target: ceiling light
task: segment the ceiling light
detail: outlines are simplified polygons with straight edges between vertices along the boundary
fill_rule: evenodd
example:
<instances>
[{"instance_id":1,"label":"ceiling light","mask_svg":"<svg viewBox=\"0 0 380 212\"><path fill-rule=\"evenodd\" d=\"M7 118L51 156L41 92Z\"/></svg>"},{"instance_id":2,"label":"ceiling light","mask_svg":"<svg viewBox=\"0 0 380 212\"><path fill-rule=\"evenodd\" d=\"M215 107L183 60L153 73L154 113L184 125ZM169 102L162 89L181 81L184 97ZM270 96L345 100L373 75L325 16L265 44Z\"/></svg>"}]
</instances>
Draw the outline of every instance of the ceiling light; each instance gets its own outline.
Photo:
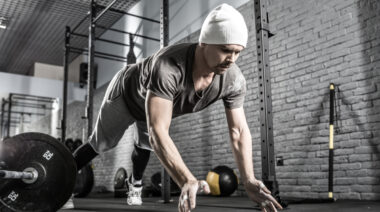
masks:
<instances>
[{"instance_id":1,"label":"ceiling light","mask_svg":"<svg viewBox=\"0 0 380 212\"><path fill-rule=\"evenodd\" d=\"M6 29L8 25L8 21L7 18L3 17L0 17L0 29Z\"/></svg>"}]
</instances>

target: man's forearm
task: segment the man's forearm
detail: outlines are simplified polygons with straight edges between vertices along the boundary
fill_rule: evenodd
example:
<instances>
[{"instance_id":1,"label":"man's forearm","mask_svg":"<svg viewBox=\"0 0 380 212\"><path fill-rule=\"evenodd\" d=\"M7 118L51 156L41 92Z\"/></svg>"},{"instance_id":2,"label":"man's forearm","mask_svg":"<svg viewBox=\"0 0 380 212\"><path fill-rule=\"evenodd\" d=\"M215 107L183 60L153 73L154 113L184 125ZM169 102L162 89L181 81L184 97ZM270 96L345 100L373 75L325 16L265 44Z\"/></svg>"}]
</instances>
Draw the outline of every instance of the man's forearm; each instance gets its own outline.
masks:
<instances>
[{"instance_id":1,"label":"man's forearm","mask_svg":"<svg viewBox=\"0 0 380 212\"><path fill-rule=\"evenodd\" d=\"M159 130L151 128L150 132L151 138L151 143L153 150L154 148L155 153L163 165L177 184L181 187L187 182L192 181L196 181L196 178L192 174L183 161L180 154L174 143L167 132L162 132L165 130Z\"/></svg>"},{"instance_id":2,"label":"man's forearm","mask_svg":"<svg viewBox=\"0 0 380 212\"><path fill-rule=\"evenodd\" d=\"M245 184L247 182L255 179L254 175L252 157L252 148L251 135L249 131L249 129L245 129L240 132L236 132L238 136L232 136L231 141L233 151L235 159L239 169L243 183Z\"/></svg>"}]
</instances>

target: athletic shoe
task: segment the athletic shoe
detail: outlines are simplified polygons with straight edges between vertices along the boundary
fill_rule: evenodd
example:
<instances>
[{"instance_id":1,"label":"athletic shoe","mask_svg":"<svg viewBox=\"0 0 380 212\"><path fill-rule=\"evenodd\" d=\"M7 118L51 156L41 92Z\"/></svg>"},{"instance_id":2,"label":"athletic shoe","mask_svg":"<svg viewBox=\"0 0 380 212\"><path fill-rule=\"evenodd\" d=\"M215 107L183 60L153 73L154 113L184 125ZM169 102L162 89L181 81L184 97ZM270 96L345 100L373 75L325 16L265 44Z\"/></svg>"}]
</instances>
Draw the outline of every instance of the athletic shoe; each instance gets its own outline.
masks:
<instances>
[{"instance_id":1,"label":"athletic shoe","mask_svg":"<svg viewBox=\"0 0 380 212\"><path fill-rule=\"evenodd\" d=\"M129 181L128 183L129 189L128 193L127 202L128 205L141 205L142 203L141 195L143 186L141 185L132 185Z\"/></svg>"}]
</instances>

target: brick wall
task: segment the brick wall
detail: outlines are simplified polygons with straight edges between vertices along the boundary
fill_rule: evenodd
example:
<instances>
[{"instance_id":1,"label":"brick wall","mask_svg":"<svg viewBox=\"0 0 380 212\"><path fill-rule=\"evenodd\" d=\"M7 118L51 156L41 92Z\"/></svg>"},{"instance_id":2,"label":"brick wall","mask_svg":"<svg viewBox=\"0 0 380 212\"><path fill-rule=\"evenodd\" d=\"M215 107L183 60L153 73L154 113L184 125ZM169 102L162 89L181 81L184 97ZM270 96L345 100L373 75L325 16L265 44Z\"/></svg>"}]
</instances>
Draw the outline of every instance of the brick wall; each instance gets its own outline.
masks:
<instances>
[{"instance_id":1,"label":"brick wall","mask_svg":"<svg viewBox=\"0 0 380 212\"><path fill-rule=\"evenodd\" d=\"M276 167L281 196L289 197L326 198L328 189L329 83L335 83L339 88L337 95L337 112L338 120L336 126L338 131L335 135L334 182L335 197L342 199L380 199L380 148L379 133L380 111L379 107L380 97L379 87L380 83L380 40L379 36L380 3L374 0L362 1L311 1L292 0L288 1L271 1L268 8L271 32L276 35L270 39L270 57L274 124L275 154L284 158L284 166ZM185 162L197 177L204 178L210 168L223 163L236 169L229 145L229 139L222 102L219 102L204 111L176 119L172 122L171 135L183 157ZM257 178L261 178L261 147L259 141L258 89L256 63L255 29L253 21L253 4L250 2L240 8L248 23L250 32L249 46L242 53L237 63L242 70L247 80L248 92L245 103L245 109L253 139L253 149L255 173ZM159 170L157 160L152 158L146 177ZM199 33L195 33L180 42L196 42Z\"/></svg>"},{"instance_id":2,"label":"brick wall","mask_svg":"<svg viewBox=\"0 0 380 212\"><path fill-rule=\"evenodd\" d=\"M277 176L283 196L326 198L327 183L328 160L329 82L335 83L339 88L337 103L338 122L336 126L338 131L335 136L334 178L336 198L345 199L380 199L380 148L379 134L380 110L378 106L380 95L379 89L380 81L380 41L379 37L380 5L378 1L371 0L361 1L303 1L293 0L285 2L273 1L269 7L271 32L275 34L270 43L270 54L272 81L274 128L277 155L284 158L285 166L277 167Z\"/></svg>"},{"instance_id":3,"label":"brick wall","mask_svg":"<svg viewBox=\"0 0 380 212\"><path fill-rule=\"evenodd\" d=\"M380 3L375 0L338 0L334 1L270 0L268 7L271 32L276 35L270 39L270 57L273 107L275 148L276 156L283 156L284 166L275 167L282 197L326 198L328 178L329 104L329 83L335 83L339 88L337 95L337 109L338 120L336 126L338 131L335 135L334 180L335 197L342 199L351 199L380 200L380 66ZM170 133L186 164L198 179L205 178L211 168L221 164L230 166L237 171L230 148L228 131L222 102L218 102L203 111L178 118L173 120ZM238 8L245 17L250 31L248 47L242 52L237 62L246 77L248 92L244 106L253 141L254 170L257 178L261 179L261 153L259 125L258 84L257 80L255 34L252 1ZM128 130L117 148L95 159L96 186L102 186L107 190L113 190L113 178L117 169L123 165L131 174L131 164L130 160L132 131ZM69 108L69 122L68 136L81 138L83 121L78 120L78 111L82 114L84 103L73 103ZM153 153L143 180L149 185L151 175L162 169L158 160ZM98 109L105 87L97 90L94 112ZM190 35L180 42L196 42L199 32ZM237 195L244 195L243 190L240 185Z\"/></svg>"}]
</instances>

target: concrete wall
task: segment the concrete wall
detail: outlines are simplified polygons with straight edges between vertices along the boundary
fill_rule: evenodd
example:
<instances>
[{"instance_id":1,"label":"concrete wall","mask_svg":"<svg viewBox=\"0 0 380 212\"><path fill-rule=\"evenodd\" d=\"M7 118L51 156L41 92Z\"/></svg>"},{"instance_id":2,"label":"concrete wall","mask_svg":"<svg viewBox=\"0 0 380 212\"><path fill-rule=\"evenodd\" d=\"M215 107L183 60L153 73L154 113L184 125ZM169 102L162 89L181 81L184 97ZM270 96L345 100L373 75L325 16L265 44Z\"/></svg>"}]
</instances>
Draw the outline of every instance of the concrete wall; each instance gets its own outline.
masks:
<instances>
[{"instance_id":1,"label":"concrete wall","mask_svg":"<svg viewBox=\"0 0 380 212\"><path fill-rule=\"evenodd\" d=\"M30 72L33 73L33 77L50 79L63 81L64 75L63 77L64 71L64 70L63 66L60 66L43 63L37 62L35 62L33 66L33 70ZM73 82L79 83L80 73L80 64L82 63L86 63L87 61L87 56L83 55L79 55L69 64L68 71L68 81Z\"/></svg>"},{"instance_id":2,"label":"concrete wall","mask_svg":"<svg viewBox=\"0 0 380 212\"><path fill-rule=\"evenodd\" d=\"M62 86L63 81L50 79L34 77L21 75L11 74L3 72L0 72L0 98L8 98L9 93L14 93L27 94L39 96L58 98L62 98L63 95ZM84 101L85 91L84 89L80 89L78 83L68 82L68 101Z\"/></svg>"},{"instance_id":3,"label":"concrete wall","mask_svg":"<svg viewBox=\"0 0 380 212\"><path fill-rule=\"evenodd\" d=\"M63 67L61 66L52 65L43 63L36 62L33 66L33 76L41 78L46 78L50 79L63 80Z\"/></svg>"}]
</instances>

